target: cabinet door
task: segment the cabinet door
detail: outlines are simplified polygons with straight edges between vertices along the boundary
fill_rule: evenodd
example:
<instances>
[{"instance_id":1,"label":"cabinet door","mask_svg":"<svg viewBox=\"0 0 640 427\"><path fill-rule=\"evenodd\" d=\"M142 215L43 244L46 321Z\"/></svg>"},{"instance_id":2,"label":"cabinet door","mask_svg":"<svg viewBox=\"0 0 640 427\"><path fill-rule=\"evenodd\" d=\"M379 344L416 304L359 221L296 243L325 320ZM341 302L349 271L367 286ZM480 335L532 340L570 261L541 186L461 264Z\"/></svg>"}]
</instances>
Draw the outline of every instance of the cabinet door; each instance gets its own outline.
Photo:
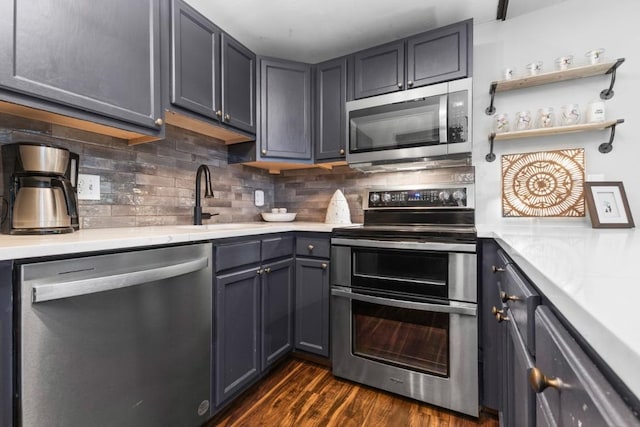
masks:
<instances>
[{"instance_id":1,"label":"cabinet door","mask_svg":"<svg viewBox=\"0 0 640 427\"><path fill-rule=\"evenodd\" d=\"M482 240L481 247L482 270L480 275L481 281L481 297L479 310L481 326L480 346L483 377L482 388L482 405L497 410L501 410L500 400L502 396L501 380L503 373L503 362L502 358L503 348L504 323L500 324L492 313L492 307L501 308L501 302L499 296L499 282L501 275L494 267L500 267L497 255L497 244L492 240Z\"/></svg>"},{"instance_id":2,"label":"cabinet door","mask_svg":"<svg viewBox=\"0 0 640 427\"><path fill-rule=\"evenodd\" d=\"M181 0L172 0L172 28L171 53L172 57L171 70L171 102L188 110L210 118L218 119L216 112L221 111L220 104L219 75L220 36L221 30L199 13Z\"/></svg>"},{"instance_id":3,"label":"cabinet door","mask_svg":"<svg viewBox=\"0 0 640 427\"><path fill-rule=\"evenodd\" d=\"M404 52L404 41L399 41L370 49L354 54L354 95L356 99L392 92L404 89L404 63L405 59Z\"/></svg>"},{"instance_id":4,"label":"cabinet door","mask_svg":"<svg viewBox=\"0 0 640 427\"><path fill-rule=\"evenodd\" d=\"M111 0L105 3L83 0L62 3L54 0L37 0L25 1L7 0L0 3L0 86L38 98L151 128L156 128L155 120L161 117L159 1L151 0Z\"/></svg>"},{"instance_id":5,"label":"cabinet door","mask_svg":"<svg viewBox=\"0 0 640 427\"><path fill-rule=\"evenodd\" d=\"M12 344L12 261L2 261L0 264L0 370L3 374L0 380L0 426L12 426L12 400L13 382L12 357L13 351Z\"/></svg>"},{"instance_id":6,"label":"cabinet door","mask_svg":"<svg viewBox=\"0 0 640 427\"><path fill-rule=\"evenodd\" d=\"M625 404L620 396L552 313L549 308L540 306L535 312L536 354L536 367L547 379L560 381L560 385L544 387L537 396L537 411L546 425L556 425L639 426L640 422Z\"/></svg>"},{"instance_id":7,"label":"cabinet door","mask_svg":"<svg viewBox=\"0 0 640 427\"><path fill-rule=\"evenodd\" d=\"M256 98L255 82L256 59L255 54L223 32L222 37L222 96L223 122L242 130L255 134L256 130L255 110Z\"/></svg>"},{"instance_id":8,"label":"cabinet door","mask_svg":"<svg viewBox=\"0 0 640 427\"><path fill-rule=\"evenodd\" d=\"M535 396L528 382L528 372L534 366L524 341L518 329L511 320L513 314L507 309L507 315L505 339L505 357L506 363L504 367L505 371L505 386L503 415L507 426L514 427L535 427Z\"/></svg>"},{"instance_id":9,"label":"cabinet door","mask_svg":"<svg viewBox=\"0 0 640 427\"><path fill-rule=\"evenodd\" d=\"M293 311L294 307L293 266L293 259L289 259L263 265L262 292L262 369L266 368L293 349Z\"/></svg>"},{"instance_id":10,"label":"cabinet door","mask_svg":"<svg viewBox=\"0 0 640 427\"><path fill-rule=\"evenodd\" d=\"M418 36L408 39L407 46L407 84L409 88L422 86L465 77L469 75L469 65L468 50L472 47L472 43L469 39L472 33L469 22L465 21L428 32Z\"/></svg>"},{"instance_id":11,"label":"cabinet door","mask_svg":"<svg viewBox=\"0 0 640 427\"><path fill-rule=\"evenodd\" d=\"M262 59L260 71L260 106L260 156L292 159L311 160L311 75L309 65L289 61L270 59Z\"/></svg>"},{"instance_id":12,"label":"cabinet door","mask_svg":"<svg viewBox=\"0 0 640 427\"><path fill-rule=\"evenodd\" d=\"M329 277L329 260L296 259L296 275L295 344L296 349L302 350L329 358L329 326L330 322L329 315L330 288Z\"/></svg>"},{"instance_id":13,"label":"cabinet door","mask_svg":"<svg viewBox=\"0 0 640 427\"><path fill-rule=\"evenodd\" d=\"M341 58L316 65L316 86L315 109L316 125L315 146L316 160L343 159L345 155L345 121L346 85L347 62L345 58Z\"/></svg>"},{"instance_id":14,"label":"cabinet door","mask_svg":"<svg viewBox=\"0 0 640 427\"><path fill-rule=\"evenodd\" d=\"M259 347L260 303L260 275L257 267L251 269L216 277L216 296L214 321L216 334L215 341L215 399L217 407L245 386L252 382L260 373Z\"/></svg>"}]
</instances>

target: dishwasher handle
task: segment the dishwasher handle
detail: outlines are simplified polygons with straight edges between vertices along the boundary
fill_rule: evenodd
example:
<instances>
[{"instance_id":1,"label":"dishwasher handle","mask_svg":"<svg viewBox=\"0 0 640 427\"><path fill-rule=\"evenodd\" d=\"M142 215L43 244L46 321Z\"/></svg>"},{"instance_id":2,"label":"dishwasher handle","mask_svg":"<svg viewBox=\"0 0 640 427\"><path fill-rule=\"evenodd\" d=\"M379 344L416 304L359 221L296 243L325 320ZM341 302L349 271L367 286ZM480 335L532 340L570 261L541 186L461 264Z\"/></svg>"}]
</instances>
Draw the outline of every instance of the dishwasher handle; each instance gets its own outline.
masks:
<instances>
[{"instance_id":1,"label":"dishwasher handle","mask_svg":"<svg viewBox=\"0 0 640 427\"><path fill-rule=\"evenodd\" d=\"M139 285L155 281L167 279L194 272L206 268L209 262L208 256L194 260L172 265L120 274L99 276L86 279L72 281L33 285L32 294L32 302L37 303L112 290Z\"/></svg>"}]
</instances>

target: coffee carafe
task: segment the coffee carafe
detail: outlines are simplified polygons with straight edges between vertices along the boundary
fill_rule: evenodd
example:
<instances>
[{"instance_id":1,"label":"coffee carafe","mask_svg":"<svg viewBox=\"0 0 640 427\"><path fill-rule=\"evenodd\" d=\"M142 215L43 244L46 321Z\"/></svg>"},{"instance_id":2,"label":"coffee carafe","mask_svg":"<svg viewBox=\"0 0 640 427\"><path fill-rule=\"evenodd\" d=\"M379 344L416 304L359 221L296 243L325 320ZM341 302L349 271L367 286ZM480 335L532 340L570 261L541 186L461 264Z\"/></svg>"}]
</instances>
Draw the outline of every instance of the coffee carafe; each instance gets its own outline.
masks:
<instances>
[{"instance_id":1,"label":"coffee carafe","mask_svg":"<svg viewBox=\"0 0 640 427\"><path fill-rule=\"evenodd\" d=\"M64 148L39 143L24 142L20 143L1 145L4 184L3 201L2 234L44 234L67 233L79 229L76 185L78 172L79 156Z\"/></svg>"}]
</instances>

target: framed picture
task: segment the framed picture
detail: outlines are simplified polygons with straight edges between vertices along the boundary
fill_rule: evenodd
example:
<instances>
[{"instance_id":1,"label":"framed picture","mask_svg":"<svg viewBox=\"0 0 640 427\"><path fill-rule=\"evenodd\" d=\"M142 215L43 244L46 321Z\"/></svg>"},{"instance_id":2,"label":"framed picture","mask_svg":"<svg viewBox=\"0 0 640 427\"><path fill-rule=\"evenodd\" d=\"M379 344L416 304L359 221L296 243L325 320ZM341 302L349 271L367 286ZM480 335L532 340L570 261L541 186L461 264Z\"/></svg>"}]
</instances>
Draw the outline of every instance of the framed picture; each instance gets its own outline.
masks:
<instances>
[{"instance_id":1,"label":"framed picture","mask_svg":"<svg viewBox=\"0 0 640 427\"><path fill-rule=\"evenodd\" d=\"M589 211L593 228L633 228L634 224L622 182L585 182L585 195L587 207Z\"/></svg>"}]
</instances>

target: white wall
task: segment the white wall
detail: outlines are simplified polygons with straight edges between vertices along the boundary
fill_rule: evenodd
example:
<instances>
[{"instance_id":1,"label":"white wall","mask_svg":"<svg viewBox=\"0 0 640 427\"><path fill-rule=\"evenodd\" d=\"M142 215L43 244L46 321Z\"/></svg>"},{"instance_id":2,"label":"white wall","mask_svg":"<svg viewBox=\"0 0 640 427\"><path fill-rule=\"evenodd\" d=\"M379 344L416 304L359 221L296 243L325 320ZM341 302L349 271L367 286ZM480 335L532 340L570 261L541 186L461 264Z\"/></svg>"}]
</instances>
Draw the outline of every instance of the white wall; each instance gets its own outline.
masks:
<instances>
[{"instance_id":1,"label":"white wall","mask_svg":"<svg viewBox=\"0 0 640 427\"><path fill-rule=\"evenodd\" d=\"M640 223L640 129L640 9L638 0L568 0L557 5L505 20L476 25L474 31L474 145L473 160L476 167L476 223L483 224L522 225L536 223L572 225L590 224L587 218L540 219L522 218L502 218L501 203L501 154L523 153L581 147L585 149L586 175L603 174L605 180L623 182L636 223ZM574 55L574 63L586 63L585 51L600 47L605 48L607 59L626 58L625 63L618 69L614 97L606 102L607 119L624 118L625 122L617 127L613 151L607 154L599 153L598 146L609 139L609 130L536 138L500 141L495 142L496 161L489 163L484 160L489 148L488 135L492 127L492 117L485 114L490 98L488 92L491 81L500 79L503 68L515 67L519 73L525 72L525 65L535 60L544 61L544 72L553 70L555 58L568 54ZM557 115L560 105L577 102L584 109L591 100L599 99L599 92L610 85L610 76L598 76L496 94L495 104L498 112L507 112L512 119L516 111L530 110L534 117L539 107L554 107Z\"/></svg>"}]
</instances>

